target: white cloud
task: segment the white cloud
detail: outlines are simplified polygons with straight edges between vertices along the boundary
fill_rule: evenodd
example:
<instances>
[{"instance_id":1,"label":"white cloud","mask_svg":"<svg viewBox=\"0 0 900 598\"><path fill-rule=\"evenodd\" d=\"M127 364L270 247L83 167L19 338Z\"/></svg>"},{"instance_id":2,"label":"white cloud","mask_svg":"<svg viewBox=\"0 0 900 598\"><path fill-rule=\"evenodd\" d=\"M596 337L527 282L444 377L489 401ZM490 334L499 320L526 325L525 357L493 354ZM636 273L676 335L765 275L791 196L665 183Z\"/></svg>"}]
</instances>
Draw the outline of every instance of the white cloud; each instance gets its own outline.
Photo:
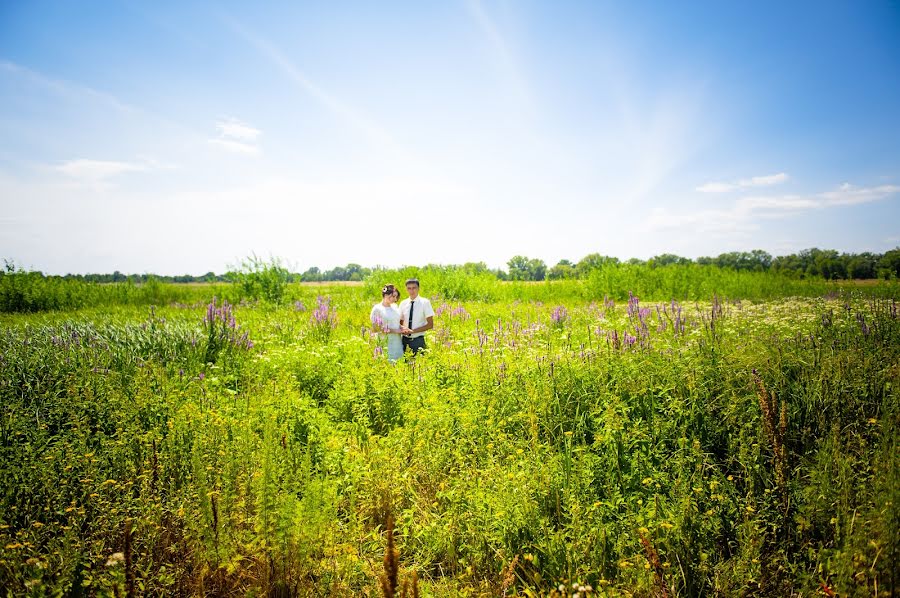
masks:
<instances>
[{"instance_id":1,"label":"white cloud","mask_svg":"<svg viewBox=\"0 0 900 598\"><path fill-rule=\"evenodd\" d=\"M738 182L738 186L743 187L753 187L768 186L783 183L787 181L789 177L786 173L782 172L777 174L752 177L749 179L743 179Z\"/></svg>"},{"instance_id":2,"label":"white cloud","mask_svg":"<svg viewBox=\"0 0 900 598\"><path fill-rule=\"evenodd\" d=\"M75 159L67 161L56 167L56 170L68 176L83 182L92 183L98 183L127 172L144 171L149 168L146 164L130 162L86 159Z\"/></svg>"},{"instance_id":3,"label":"white cloud","mask_svg":"<svg viewBox=\"0 0 900 598\"><path fill-rule=\"evenodd\" d=\"M900 192L900 186L894 185L883 185L875 187L865 188L859 188L844 182L837 190L823 193L819 196L826 205L854 205L881 200L890 195Z\"/></svg>"},{"instance_id":4,"label":"white cloud","mask_svg":"<svg viewBox=\"0 0 900 598\"><path fill-rule=\"evenodd\" d=\"M753 231L759 229L759 220L788 218L807 211L820 210L841 206L856 205L884 200L900 192L900 185L884 185L872 187L858 187L845 183L834 190L808 195L799 195L793 194L765 196L750 196L739 198L728 209L707 209L690 212L674 211L664 208L658 208L652 212L645 226L645 230L654 231L680 228L688 226L700 232L718 233L724 235Z\"/></svg>"},{"instance_id":5,"label":"white cloud","mask_svg":"<svg viewBox=\"0 0 900 598\"><path fill-rule=\"evenodd\" d=\"M722 193L740 189L769 186L786 182L790 178L787 173L782 172L777 174L757 176L730 183L726 182L708 182L700 186L696 187L696 191L707 193Z\"/></svg>"},{"instance_id":6,"label":"white cloud","mask_svg":"<svg viewBox=\"0 0 900 598\"><path fill-rule=\"evenodd\" d=\"M246 143L232 139L224 138L220 138L209 139L210 143L224 149L233 152L254 155L259 153L259 147L254 144Z\"/></svg>"},{"instance_id":7,"label":"white cloud","mask_svg":"<svg viewBox=\"0 0 900 598\"><path fill-rule=\"evenodd\" d=\"M705 193L719 193L731 191L736 188L736 185L728 183L716 182L709 182L695 188L697 191Z\"/></svg>"},{"instance_id":8,"label":"white cloud","mask_svg":"<svg viewBox=\"0 0 900 598\"><path fill-rule=\"evenodd\" d=\"M254 142L261 134L260 130L236 119L232 118L218 120L216 127L222 137L242 140L248 142Z\"/></svg>"},{"instance_id":9,"label":"white cloud","mask_svg":"<svg viewBox=\"0 0 900 598\"><path fill-rule=\"evenodd\" d=\"M261 134L261 130L234 118L225 118L217 121L215 125L218 132L218 137L209 139L209 143L231 152L252 155L259 154L260 148L257 141Z\"/></svg>"}]
</instances>

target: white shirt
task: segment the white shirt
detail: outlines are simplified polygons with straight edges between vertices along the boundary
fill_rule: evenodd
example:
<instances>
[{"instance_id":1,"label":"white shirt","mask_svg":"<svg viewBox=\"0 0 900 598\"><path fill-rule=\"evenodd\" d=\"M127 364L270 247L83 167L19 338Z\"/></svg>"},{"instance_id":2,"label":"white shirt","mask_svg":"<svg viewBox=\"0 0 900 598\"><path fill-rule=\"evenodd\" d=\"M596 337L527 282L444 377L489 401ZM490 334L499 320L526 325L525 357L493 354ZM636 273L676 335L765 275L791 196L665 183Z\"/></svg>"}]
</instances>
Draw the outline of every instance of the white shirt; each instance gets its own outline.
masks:
<instances>
[{"instance_id":1,"label":"white shirt","mask_svg":"<svg viewBox=\"0 0 900 598\"><path fill-rule=\"evenodd\" d=\"M408 327L414 329L427 325L427 317L433 317L434 313L430 301L420 295L414 301L413 316L413 320L411 324L409 322L409 316L411 301L408 297L400 303L400 311L402 321L407 323ZM408 335L413 338L424 336L424 332L421 332Z\"/></svg>"},{"instance_id":2,"label":"white shirt","mask_svg":"<svg viewBox=\"0 0 900 598\"><path fill-rule=\"evenodd\" d=\"M373 307L370 313L370 318L373 324L386 326L390 329L395 330L400 327L400 315L397 309L393 306L385 306L381 303L377 303Z\"/></svg>"}]
</instances>

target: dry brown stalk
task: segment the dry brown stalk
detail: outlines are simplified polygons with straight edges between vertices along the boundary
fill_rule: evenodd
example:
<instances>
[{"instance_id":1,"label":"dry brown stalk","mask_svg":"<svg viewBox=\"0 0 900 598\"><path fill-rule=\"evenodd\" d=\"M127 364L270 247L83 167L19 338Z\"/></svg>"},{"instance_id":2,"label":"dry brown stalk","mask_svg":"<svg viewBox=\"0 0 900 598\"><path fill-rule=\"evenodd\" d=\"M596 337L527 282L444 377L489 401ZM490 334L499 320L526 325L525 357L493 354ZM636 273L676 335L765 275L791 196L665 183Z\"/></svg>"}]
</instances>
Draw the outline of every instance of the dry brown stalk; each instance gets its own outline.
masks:
<instances>
[{"instance_id":1,"label":"dry brown stalk","mask_svg":"<svg viewBox=\"0 0 900 598\"><path fill-rule=\"evenodd\" d=\"M380 578L382 590L385 598L395 598L397 586L399 567L399 554L394 543L394 523L393 516L389 514L387 521L387 544L384 559L384 572Z\"/></svg>"},{"instance_id":2,"label":"dry brown stalk","mask_svg":"<svg viewBox=\"0 0 900 598\"><path fill-rule=\"evenodd\" d=\"M417 572L414 570L404 581L401 592L401 598L419 598L418 579Z\"/></svg>"},{"instance_id":3,"label":"dry brown stalk","mask_svg":"<svg viewBox=\"0 0 900 598\"><path fill-rule=\"evenodd\" d=\"M655 548L651 542L640 532L639 537L647 558L654 572L658 590L657 595L661 598L669 598L668 588L665 579L665 572Z\"/></svg>"},{"instance_id":4,"label":"dry brown stalk","mask_svg":"<svg viewBox=\"0 0 900 598\"><path fill-rule=\"evenodd\" d=\"M156 493L159 477L158 456L156 440L155 437L152 441L152 467L151 490Z\"/></svg>"},{"instance_id":5,"label":"dry brown stalk","mask_svg":"<svg viewBox=\"0 0 900 598\"><path fill-rule=\"evenodd\" d=\"M515 567L517 566L519 559L518 553L511 561L506 569L502 583L502 595L505 597L509 588L511 587L515 580Z\"/></svg>"},{"instance_id":6,"label":"dry brown stalk","mask_svg":"<svg viewBox=\"0 0 900 598\"><path fill-rule=\"evenodd\" d=\"M124 553L126 584L126 596L129 598L134 598L135 594L135 589L133 565L132 542L132 534L131 521L126 519L124 538Z\"/></svg>"},{"instance_id":7,"label":"dry brown stalk","mask_svg":"<svg viewBox=\"0 0 900 598\"><path fill-rule=\"evenodd\" d=\"M774 392L766 389L759 375L754 371L753 376L757 389L757 393L763 417L764 430L773 450L776 481L779 491L783 495L786 488L786 478L787 460L784 439L787 425L786 414L786 404L782 400L780 404L780 409Z\"/></svg>"},{"instance_id":8,"label":"dry brown stalk","mask_svg":"<svg viewBox=\"0 0 900 598\"><path fill-rule=\"evenodd\" d=\"M219 532L218 523L218 508L216 495L212 493L211 498L211 506L214 534L216 541L218 541Z\"/></svg>"}]
</instances>

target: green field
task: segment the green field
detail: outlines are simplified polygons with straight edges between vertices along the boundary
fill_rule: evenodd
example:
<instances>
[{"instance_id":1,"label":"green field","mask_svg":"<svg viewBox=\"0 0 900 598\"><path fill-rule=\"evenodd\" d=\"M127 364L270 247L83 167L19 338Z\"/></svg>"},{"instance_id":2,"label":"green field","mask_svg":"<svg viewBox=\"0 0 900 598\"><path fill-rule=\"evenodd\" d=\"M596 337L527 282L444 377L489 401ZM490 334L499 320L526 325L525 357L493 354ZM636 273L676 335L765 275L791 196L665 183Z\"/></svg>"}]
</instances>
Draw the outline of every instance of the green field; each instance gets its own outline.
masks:
<instances>
[{"instance_id":1,"label":"green field","mask_svg":"<svg viewBox=\"0 0 900 598\"><path fill-rule=\"evenodd\" d=\"M5 297L36 308L0 315L0 590L8 595L382 596L387 519L393 518L401 584L417 575L420 596L543 596L560 590L600 596L814 595L885 596L900 593L900 323L895 282L854 288L747 273L737 278L719 270L617 268L577 281L517 285L458 273L423 275L423 290L438 312L427 355L391 366L379 352L367 318L382 281L401 282L408 272L381 273L361 285L287 285L276 302L252 299L240 285L61 285L53 290L24 280Z\"/></svg>"}]
</instances>

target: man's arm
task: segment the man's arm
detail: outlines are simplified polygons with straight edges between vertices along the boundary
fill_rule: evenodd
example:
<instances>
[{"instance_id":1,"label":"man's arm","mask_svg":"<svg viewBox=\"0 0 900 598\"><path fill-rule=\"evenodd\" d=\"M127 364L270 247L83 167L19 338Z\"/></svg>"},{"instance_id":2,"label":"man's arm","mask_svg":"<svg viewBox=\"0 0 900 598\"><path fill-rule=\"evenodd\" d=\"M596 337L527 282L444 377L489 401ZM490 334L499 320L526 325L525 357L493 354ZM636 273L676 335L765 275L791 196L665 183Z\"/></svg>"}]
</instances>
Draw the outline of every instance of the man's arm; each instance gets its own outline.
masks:
<instances>
[{"instance_id":1,"label":"man's arm","mask_svg":"<svg viewBox=\"0 0 900 598\"><path fill-rule=\"evenodd\" d=\"M428 316L426 325L422 326L412 329L411 333L418 333L427 331L433 329L434 325L434 320L433 316Z\"/></svg>"},{"instance_id":2,"label":"man's arm","mask_svg":"<svg viewBox=\"0 0 900 598\"><path fill-rule=\"evenodd\" d=\"M430 302L426 300L423 303L422 307L423 311L423 315L425 315L427 323L423 326L417 328L414 332L424 332L433 329L434 325L434 316L435 314Z\"/></svg>"}]
</instances>

